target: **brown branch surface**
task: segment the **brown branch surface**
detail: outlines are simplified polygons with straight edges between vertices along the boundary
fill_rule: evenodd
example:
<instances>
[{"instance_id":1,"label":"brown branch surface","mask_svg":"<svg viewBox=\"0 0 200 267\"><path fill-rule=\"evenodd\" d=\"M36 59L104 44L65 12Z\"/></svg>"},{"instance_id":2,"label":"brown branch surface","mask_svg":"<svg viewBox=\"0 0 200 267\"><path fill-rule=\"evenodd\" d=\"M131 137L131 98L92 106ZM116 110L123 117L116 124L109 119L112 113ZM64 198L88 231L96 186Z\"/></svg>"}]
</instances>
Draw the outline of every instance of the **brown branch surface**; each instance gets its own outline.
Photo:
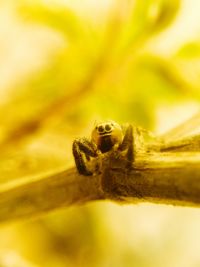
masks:
<instances>
[{"instance_id":1,"label":"brown branch surface","mask_svg":"<svg viewBox=\"0 0 200 267\"><path fill-rule=\"evenodd\" d=\"M107 174L103 178L102 182L103 190L107 197L116 200L121 200L126 203L128 202L132 203L137 202L150 202L168 204L177 205L200 206L200 153L188 153L182 152L173 154L169 153L162 153L141 156L137 161L133 167L128 173L117 167L107 170ZM120 164L116 162L114 165Z\"/></svg>"},{"instance_id":2,"label":"brown branch surface","mask_svg":"<svg viewBox=\"0 0 200 267\"><path fill-rule=\"evenodd\" d=\"M56 172L41 177L29 178L8 184L2 185L0 189L0 222L12 221L22 218L28 218L36 216L58 208L85 203L89 201L106 199L126 203L145 202L143 201L151 202L178 205L200 206L200 135L193 136L178 140L175 142L164 143L155 138L145 142L145 137L143 132L138 127L134 127L134 143L133 145L135 157L131 167L127 168L127 160L124 153L114 150L102 155L102 165L101 174L93 176L80 176L75 168Z\"/></svg>"},{"instance_id":3,"label":"brown branch surface","mask_svg":"<svg viewBox=\"0 0 200 267\"><path fill-rule=\"evenodd\" d=\"M61 171L43 177L25 180L18 183L11 184L0 188L0 222L2 222L24 218L28 218L33 216L37 216L48 211L61 207L77 204L82 204L89 201L103 198L99 185L99 177L85 177L77 174L75 167L70 169Z\"/></svg>"},{"instance_id":4,"label":"brown branch surface","mask_svg":"<svg viewBox=\"0 0 200 267\"><path fill-rule=\"evenodd\" d=\"M39 215L58 208L85 203L89 201L105 199L110 199L126 203L145 202L143 201L151 202L178 205L187 205L200 206L200 153L193 153L180 152L177 154L165 153L141 154L137 159L132 169L128 171L124 166L125 160L109 156L104 159L104 169L101 175L89 177L78 175L75 168L55 173L41 178L24 181L18 184L8 185L1 188L0 195L0 221L3 222L24 218L28 218Z\"/></svg>"}]
</instances>

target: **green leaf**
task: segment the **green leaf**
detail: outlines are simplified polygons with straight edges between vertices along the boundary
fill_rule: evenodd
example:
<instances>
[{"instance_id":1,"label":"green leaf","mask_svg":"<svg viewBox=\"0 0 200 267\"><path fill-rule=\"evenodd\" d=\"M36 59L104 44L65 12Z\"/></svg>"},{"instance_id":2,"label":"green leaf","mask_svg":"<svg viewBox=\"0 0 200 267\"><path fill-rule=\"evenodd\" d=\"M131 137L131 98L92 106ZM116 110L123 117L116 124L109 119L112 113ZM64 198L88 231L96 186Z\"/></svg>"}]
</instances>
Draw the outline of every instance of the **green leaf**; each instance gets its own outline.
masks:
<instances>
[{"instance_id":1,"label":"green leaf","mask_svg":"<svg viewBox=\"0 0 200 267\"><path fill-rule=\"evenodd\" d=\"M192 42L184 44L177 53L176 56L187 59L192 59L199 58L200 56L200 44L197 40L197 42Z\"/></svg>"},{"instance_id":2,"label":"green leaf","mask_svg":"<svg viewBox=\"0 0 200 267\"><path fill-rule=\"evenodd\" d=\"M82 32L84 31L85 25L84 23L81 23L80 19L75 13L70 10L66 8L64 8L58 5L56 5L52 7L51 6L40 3L28 2L23 5L19 5L19 14L27 21L33 21L31 22L42 24L55 30L58 31L71 40L75 40L80 37Z\"/></svg>"}]
</instances>

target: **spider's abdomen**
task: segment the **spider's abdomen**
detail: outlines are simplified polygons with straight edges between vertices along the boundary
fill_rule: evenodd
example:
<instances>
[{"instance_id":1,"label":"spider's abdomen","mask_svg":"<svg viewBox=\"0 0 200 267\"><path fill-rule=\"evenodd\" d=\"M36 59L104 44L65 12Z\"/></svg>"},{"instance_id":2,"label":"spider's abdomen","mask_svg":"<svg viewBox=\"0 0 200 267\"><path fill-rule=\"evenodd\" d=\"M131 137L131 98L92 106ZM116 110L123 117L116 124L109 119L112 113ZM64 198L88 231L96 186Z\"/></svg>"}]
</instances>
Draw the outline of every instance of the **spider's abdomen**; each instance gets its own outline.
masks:
<instances>
[{"instance_id":1,"label":"spider's abdomen","mask_svg":"<svg viewBox=\"0 0 200 267\"><path fill-rule=\"evenodd\" d=\"M103 137L99 138L98 143L98 148L102 153L106 153L106 152L110 151L115 143L111 137L111 135L106 135L108 136L101 136Z\"/></svg>"}]
</instances>

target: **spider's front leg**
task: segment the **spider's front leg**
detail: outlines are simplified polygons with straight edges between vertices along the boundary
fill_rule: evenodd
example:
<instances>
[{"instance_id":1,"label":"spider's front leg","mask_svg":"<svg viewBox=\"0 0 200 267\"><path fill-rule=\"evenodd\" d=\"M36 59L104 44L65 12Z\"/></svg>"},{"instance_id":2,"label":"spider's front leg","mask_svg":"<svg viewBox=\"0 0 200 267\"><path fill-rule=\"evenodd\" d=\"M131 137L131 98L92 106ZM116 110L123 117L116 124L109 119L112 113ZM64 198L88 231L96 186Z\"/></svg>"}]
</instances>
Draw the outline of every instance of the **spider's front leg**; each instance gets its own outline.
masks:
<instances>
[{"instance_id":1,"label":"spider's front leg","mask_svg":"<svg viewBox=\"0 0 200 267\"><path fill-rule=\"evenodd\" d=\"M119 151L124 151L126 152L125 155L127 162L127 163L126 167L129 168L131 167L134 160L134 149L133 130L133 126L129 124L129 125L124 127L124 137L122 142L119 146Z\"/></svg>"},{"instance_id":2,"label":"spider's front leg","mask_svg":"<svg viewBox=\"0 0 200 267\"><path fill-rule=\"evenodd\" d=\"M82 138L80 139L76 139L73 143L73 148L72 146L73 152L73 154L75 161L76 166L79 173L83 175L88 176L93 175L93 173L95 170L96 166L92 168L91 167L89 163L91 159L91 158L95 158L98 157L98 150L95 144L91 142L87 139L86 138Z\"/></svg>"}]
</instances>

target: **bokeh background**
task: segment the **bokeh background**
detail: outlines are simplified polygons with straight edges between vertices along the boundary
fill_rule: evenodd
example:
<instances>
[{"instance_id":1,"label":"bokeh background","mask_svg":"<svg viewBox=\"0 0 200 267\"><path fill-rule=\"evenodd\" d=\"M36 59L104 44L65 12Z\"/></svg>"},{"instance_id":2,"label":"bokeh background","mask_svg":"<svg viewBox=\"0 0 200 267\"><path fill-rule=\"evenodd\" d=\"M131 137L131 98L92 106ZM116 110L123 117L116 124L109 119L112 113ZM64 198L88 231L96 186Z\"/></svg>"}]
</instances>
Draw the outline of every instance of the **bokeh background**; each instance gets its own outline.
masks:
<instances>
[{"instance_id":1,"label":"bokeh background","mask_svg":"<svg viewBox=\"0 0 200 267\"><path fill-rule=\"evenodd\" d=\"M17 182L21 179L56 171L73 165L71 146L73 139L80 136L89 136L95 121L107 119L113 119L120 123L130 122L141 126L158 134L162 133L188 118L199 109L200 95L200 1L192 0L126 0L122 1L112 0L40 0L36 1L26 0L0 0L0 146L1 150L0 161L0 186L8 183ZM41 218L0 226L0 267L7 267L123 267L135 266L140 267L200 267L200 209L148 204L127 205L121 206L114 203L103 201L56 211L45 215Z\"/></svg>"}]
</instances>

